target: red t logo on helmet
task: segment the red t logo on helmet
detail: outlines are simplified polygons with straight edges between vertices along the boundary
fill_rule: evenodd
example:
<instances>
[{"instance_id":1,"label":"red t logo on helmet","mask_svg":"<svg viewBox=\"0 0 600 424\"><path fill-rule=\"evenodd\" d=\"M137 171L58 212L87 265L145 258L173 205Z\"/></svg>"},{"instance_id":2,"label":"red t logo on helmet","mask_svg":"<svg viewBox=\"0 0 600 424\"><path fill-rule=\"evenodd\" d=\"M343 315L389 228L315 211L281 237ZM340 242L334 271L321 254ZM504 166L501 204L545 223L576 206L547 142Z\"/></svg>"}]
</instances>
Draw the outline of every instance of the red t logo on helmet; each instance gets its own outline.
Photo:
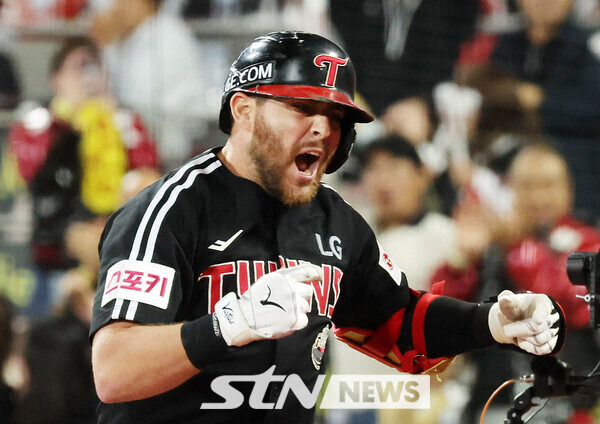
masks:
<instances>
[{"instance_id":1,"label":"red t logo on helmet","mask_svg":"<svg viewBox=\"0 0 600 424\"><path fill-rule=\"evenodd\" d=\"M328 71L326 80L325 85L330 87L334 87L337 76L338 66L344 66L348 63L348 59L342 59L335 57L327 55L319 55L314 58L315 65L319 67L328 66Z\"/></svg>"}]
</instances>

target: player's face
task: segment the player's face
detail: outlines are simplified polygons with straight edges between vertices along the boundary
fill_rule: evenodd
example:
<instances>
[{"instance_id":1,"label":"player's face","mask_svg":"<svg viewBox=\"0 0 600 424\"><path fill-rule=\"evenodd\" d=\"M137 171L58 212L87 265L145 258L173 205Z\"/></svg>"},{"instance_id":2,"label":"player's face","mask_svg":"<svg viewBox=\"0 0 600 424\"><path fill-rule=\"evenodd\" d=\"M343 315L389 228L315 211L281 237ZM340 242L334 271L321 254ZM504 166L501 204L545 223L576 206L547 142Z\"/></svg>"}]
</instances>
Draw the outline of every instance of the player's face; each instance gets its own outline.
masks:
<instances>
[{"instance_id":1,"label":"player's face","mask_svg":"<svg viewBox=\"0 0 600 424\"><path fill-rule=\"evenodd\" d=\"M288 205L300 205L308 203L316 194L319 187L321 178L339 145L340 135L340 124L345 112L341 106L326 102L294 99L257 99L258 104L250 150L250 155L260 184L273 196Z\"/></svg>"}]
</instances>

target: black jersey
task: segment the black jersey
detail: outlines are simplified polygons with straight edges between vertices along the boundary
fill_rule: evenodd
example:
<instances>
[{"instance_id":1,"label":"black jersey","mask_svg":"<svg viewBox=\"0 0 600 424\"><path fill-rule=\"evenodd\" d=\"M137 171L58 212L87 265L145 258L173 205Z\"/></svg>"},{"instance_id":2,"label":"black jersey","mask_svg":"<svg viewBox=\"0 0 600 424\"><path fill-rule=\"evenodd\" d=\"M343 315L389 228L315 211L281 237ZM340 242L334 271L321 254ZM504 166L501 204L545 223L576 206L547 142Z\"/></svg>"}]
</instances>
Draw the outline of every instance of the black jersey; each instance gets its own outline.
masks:
<instances>
[{"instance_id":1,"label":"black jersey","mask_svg":"<svg viewBox=\"0 0 600 424\"><path fill-rule=\"evenodd\" d=\"M287 207L269 195L254 182L236 176L217 158L218 148L200 155L145 190L113 215L107 225L101 241L101 267L90 335L115 320L126 320L146 324L172 323L192 320L213 312L214 305L224 295L233 291L239 295L264 273L306 261L322 266L325 280L313 283L314 289L308 327L282 339L257 341L242 347L231 348L221 360L207 366L195 377L167 393L148 399L111 405L100 404L100 423L127 423L312 422L313 410L304 408L291 393L287 398L284 409L255 410L247 402L252 385L239 383L239 391L245 395L244 405L232 410L201 410L202 403L224 401L210 389L210 382L218 375L259 375L275 366L274 375L298 374L310 389L324 369L321 365L323 340L330 325L358 327L374 330L410 301L411 294L401 270L395 266L378 244L369 224L330 187L322 186L313 200L303 207ZM264 401L277 402L281 389L281 383L269 384Z\"/></svg>"}]
</instances>

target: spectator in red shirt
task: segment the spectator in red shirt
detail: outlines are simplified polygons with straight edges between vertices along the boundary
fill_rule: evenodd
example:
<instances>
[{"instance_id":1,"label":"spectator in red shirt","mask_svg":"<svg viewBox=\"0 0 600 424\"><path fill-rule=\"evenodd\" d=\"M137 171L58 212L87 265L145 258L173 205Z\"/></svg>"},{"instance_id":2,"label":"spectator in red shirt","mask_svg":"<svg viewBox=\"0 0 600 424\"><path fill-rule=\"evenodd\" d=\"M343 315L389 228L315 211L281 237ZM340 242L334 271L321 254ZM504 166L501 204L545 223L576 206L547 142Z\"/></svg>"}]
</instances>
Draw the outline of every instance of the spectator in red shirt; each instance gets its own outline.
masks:
<instances>
[{"instance_id":1,"label":"spectator in red shirt","mask_svg":"<svg viewBox=\"0 0 600 424\"><path fill-rule=\"evenodd\" d=\"M118 107L108 91L99 51L93 41L85 37L66 38L50 62L49 81L55 95L48 107L31 108L11 129L9 139L10 148L17 160L19 171L27 183L33 200L32 258L38 269L38 285L57 285L45 282L52 271L68 269L77 262L66 253L64 241L65 230L75 221L101 220L115 210L120 204L121 181L128 170L147 167L155 169L158 165L158 156L154 143L139 116L134 112ZM44 291L44 301L33 307L32 315L44 315L60 293L51 288Z\"/></svg>"},{"instance_id":2,"label":"spectator in red shirt","mask_svg":"<svg viewBox=\"0 0 600 424\"><path fill-rule=\"evenodd\" d=\"M572 365L575 373L588 373L597 359L599 350L594 341L594 337L587 328L590 316L587 304L576 295L584 295L587 291L586 287L572 285L566 273L566 263L568 255L575 251L597 252L600 248L600 234L595 228L577 220L571 215L573 202L573 183L567 164L563 157L549 146L540 144L525 146L514 158L507 175L507 183L514 193L514 201L512 217L498 217L487 211L473 198L464 200L457 214L457 248L453 257L434 274L433 281L446 280L444 294L467 300L484 300L492 289L507 288L516 291L528 291L545 293L556 298L564 309L569 330L565 347L559 357Z\"/></svg>"}]
</instances>

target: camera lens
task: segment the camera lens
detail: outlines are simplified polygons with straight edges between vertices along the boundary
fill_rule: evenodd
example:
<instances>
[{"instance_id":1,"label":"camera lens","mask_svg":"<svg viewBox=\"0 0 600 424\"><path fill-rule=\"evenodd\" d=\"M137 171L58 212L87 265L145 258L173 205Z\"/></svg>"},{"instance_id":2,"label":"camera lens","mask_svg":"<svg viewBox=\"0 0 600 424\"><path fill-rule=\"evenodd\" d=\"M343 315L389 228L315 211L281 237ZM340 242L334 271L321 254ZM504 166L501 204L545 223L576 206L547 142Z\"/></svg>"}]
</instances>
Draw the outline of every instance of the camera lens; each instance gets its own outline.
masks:
<instances>
[{"instance_id":1,"label":"camera lens","mask_svg":"<svg viewBox=\"0 0 600 424\"><path fill-rule=\"evenodd\" d=\"M570 254L567 260L567 274L572 284L577 285L587 285L587 277L590 270L590 264L596 254L588 252L577 252Z\"/></svg>"}]
</instances>

